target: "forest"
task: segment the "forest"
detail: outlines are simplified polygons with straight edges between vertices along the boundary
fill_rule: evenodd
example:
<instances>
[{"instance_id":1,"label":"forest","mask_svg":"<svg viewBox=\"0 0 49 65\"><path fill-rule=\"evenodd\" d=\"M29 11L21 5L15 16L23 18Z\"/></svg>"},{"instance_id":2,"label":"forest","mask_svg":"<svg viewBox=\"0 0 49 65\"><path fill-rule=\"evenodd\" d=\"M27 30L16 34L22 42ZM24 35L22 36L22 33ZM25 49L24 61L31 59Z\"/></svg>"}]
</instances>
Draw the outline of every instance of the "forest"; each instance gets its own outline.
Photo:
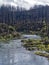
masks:
<instances>
[{"instance_id":1,"label":"forest","mask_svg":"<svg viewBox=\"0 0 49 65\"><path fill-rule=\"evenodd\" d=\"M43 25L43 21L45 21L46 25L49 24L49 6L45 5L47 6L38 5L40 6L36 6L33 8L28 9L30 10L26 10L21 8L21 10L18 6L16 10L14 7L8 6L7 7L3 5L3 6L0 7L0 23L4 23L9 25L16 26L16 30L19 31L30 31L35 30L33 31L39 30L39 27L41 29Z\"/></svg>"}]
</instances>

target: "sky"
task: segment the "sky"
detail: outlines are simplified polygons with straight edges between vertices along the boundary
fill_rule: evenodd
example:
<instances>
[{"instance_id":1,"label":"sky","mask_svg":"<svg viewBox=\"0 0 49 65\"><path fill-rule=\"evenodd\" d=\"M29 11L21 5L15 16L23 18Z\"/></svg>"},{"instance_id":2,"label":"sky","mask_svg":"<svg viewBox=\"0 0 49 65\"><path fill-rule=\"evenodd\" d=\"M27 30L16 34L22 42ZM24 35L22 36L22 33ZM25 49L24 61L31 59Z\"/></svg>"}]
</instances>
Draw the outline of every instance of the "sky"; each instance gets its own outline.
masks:
<instances>
[{"instance_id":1,"label":"sky","mask_svg":"<svg viewBox=\"0 0 49 65\"><path fill-rule=\"evenodd\" d=\"M10 4L12 6L17 6L17 5L21 7L29 8L35 5L49 5L49 0L0 0L0 5L4 4L7 5L5 4Z\"/></svg>"}]
</instances>

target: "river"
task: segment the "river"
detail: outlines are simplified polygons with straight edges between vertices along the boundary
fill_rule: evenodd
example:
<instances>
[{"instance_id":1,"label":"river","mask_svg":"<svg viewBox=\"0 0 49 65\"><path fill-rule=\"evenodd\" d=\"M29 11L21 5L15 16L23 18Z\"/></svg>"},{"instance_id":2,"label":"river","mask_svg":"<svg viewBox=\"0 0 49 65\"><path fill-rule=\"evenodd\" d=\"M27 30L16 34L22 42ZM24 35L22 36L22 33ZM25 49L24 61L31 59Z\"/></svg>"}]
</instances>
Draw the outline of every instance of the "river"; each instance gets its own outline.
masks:
<instances>
[{"instance_id":1,"label":"river","mask_svg":"<svg viewBox=\"0 0 49 65\"><path fill-rule=\"evenodd\" d=\"M4 44L3 42L0 42L0 47L1 45L0 50L0 65L49 65L49 60L47 58L35 55L33 51L29 51L24 48L21 44L22 44L21 39L16 39L18 40L12 40ZM34 39L39 39L39 36L33 35L23 35L24 39L27 38L27 39L30 38L34 38L32 39L36 38Z\"/></svg>"}]
</instances>

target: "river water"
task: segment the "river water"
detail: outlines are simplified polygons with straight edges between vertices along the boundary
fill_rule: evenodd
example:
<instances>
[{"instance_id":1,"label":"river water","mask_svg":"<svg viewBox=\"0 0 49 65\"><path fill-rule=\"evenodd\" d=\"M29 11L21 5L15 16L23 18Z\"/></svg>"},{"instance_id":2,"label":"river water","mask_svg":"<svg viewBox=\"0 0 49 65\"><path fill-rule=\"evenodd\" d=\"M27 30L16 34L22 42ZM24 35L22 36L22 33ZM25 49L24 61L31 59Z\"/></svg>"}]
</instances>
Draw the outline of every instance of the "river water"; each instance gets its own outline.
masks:
<instances>
[{"instance_id":1,"label":"river water","mask_svg":"<svg viewBox=\"0 0 49 65\"><path fill-rule=\"evenodd\" d=\"M21 39L16 39L18 40L12 40L4 44L3 42L1 43L0 41L0 47L1 45L0 50L0 65L49 65L49 60L47 58L35 55L33 51L29 51L22 47L24 46L20 45L22 44L21 41ZM38 39L39 37L40 36L32 35L23 35L24 38L34 38Z\"/></svg>"}]
</instances>

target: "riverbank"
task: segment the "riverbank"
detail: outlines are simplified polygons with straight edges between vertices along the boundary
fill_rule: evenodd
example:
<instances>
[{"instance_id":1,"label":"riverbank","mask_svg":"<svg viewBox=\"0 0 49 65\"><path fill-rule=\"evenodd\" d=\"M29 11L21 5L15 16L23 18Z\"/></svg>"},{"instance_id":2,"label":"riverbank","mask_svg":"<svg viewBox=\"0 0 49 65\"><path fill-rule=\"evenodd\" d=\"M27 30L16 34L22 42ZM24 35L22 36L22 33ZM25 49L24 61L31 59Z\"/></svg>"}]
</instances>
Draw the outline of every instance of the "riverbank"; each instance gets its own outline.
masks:
<instances>
[{"instance_id":1,"label":"riverbank","mask_svg":"<svg viewBox=\"0 0 49 65\"><path fill-rule=\"evenodd\" d=\"M18 38L22 35L20 33L16 31L15 27L11 25L3 24L1 22L0 27L0 41L5 42L3 41L8 41L15 38Z\"/></svg>"},{"instance_id":2,"label":"riverbank","mask_svg":"<svg viewBox=\"0 0 49 65\"><path fill-rule=\"evenodd\" d=\"M49 53L45 53L38 51L36 51L35 54L41 56L45 57L49 59Z\"/></svg>"},{"instance_id":3,"label":"riverbank","mask_svg":"<svg viewBox=\"0 0 49 65\"><path fill-rule=\"evenodd\" d=\"M0 43L1 41L4 42L14 39L17 39L21 37L20 33L16 32L13 32L13 34L7 34L3 36L1 34L0 39Z\"/></svg>"},{"instance_id":4,"label":"riverbank","mask_svg":"<svg viewBox=\"0 0 49 65\"><path fill-rule=\"evenodd\" d=\"M27 39L27 40L21 40L21 42L23 42L22 46L23 45L23 47L25 47L26 49L30 51L33 51L33 50L36 51L35 53L36 55L43 56L49 58L49 54L46 54L49 53L49 44L45 42L44 40L41 39ZM47 52L47 53L43 53L43 51ZM39 52L39 51L42 51L42 52ZM38 52L37 52L38 51Z\"/></svg>"}]
</instances>

